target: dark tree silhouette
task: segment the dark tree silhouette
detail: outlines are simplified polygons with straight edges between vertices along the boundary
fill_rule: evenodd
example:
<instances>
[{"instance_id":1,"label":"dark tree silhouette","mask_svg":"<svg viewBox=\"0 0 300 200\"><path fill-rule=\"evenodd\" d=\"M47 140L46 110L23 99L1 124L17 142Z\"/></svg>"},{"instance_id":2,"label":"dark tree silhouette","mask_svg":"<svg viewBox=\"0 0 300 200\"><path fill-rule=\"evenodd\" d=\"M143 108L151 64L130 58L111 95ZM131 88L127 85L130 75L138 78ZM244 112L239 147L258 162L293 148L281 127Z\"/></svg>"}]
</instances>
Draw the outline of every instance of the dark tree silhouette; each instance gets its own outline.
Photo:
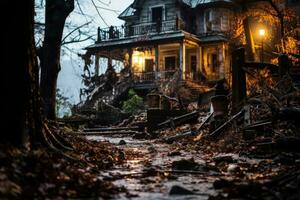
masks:
<instances>
[{"instance_id":1,"label":"dark tree silhouette","mask_svg":"<svg viewBox=\"0 0 300 200\"><path fill-rule=\"evenodd\" d=\"M56 117L56 94L57 82L58 74L60 70L60 56L62 39L63 31L66 19L69 15L74 9L74 0L46 0L46 13L45 32L45 36L41 54L41 94L43 101L43 107L45 115L48 119L54 120Z\"/></svg>"},{"instance_id":2,"label":"dark tree silhouette","mask_svg":"<svg viewBox=\"0 0 300 200\"><path fill-rule=\"evenodd\" d=\"M38 70L34 39L34 31L33 27L34 21L34 0L29 0L22 2L25 6L15 6L15 2L8 0L1 1L1 9L15 8L15 12L18 13L18 17L14 17L7 19L7 17L1 17L1 25L6 28L1 32L4 33L3 41L5 50L1 65L2 65L2 79L1 87L3 87L1 94L3 101L1 104L1 112L2 118L1 135L0 139L2 143L18 146L24 145L26 141L30 141L34 146L41 141L42 129L42 124L39 101ZM6 13L2 9L2 13ZM13 48L13 52L9 50Z\"/></svg>"}]
</instances>

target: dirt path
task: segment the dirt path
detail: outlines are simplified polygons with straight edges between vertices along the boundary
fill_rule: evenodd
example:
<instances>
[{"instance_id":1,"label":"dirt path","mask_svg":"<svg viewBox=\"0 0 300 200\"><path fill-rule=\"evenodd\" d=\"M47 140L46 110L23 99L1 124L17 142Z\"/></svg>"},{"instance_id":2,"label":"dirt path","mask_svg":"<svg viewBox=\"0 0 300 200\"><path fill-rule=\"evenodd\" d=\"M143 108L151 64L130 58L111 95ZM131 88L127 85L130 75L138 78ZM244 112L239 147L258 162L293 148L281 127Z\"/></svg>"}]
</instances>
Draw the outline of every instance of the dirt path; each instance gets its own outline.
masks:
<instances>
[{"instance_id":1,"label":"dirt path","mask_svg":"<svg viewBox=\"0 0 300 200\"><path fill-rule=\"evenodd\" d=\"M216 194L212 184L220 174L216 172L212 171L203 170L199 167L196 171L190 170L185 173L181 170L176 170L172 169L172 164L174 161L194 159L195 162L205 166L205 162L199 152L175 152L170 157L170 152L174 151L174 145L155 143L155 141L143 140L137 140L130 137L113 136L113 137L96 136L94 137L88 137L88 139L100 141L108 141L117 145L122 149L135 151L140 155L136 158L127 160L123 166L106 171L102 174L104 179L112 179L114 184L125 187L131 195L121 194L117 199L182 199L208 199L208 196ZM195 194L186 194L189 192L177 190L179 189L173 186L179 186L193 192ZM119 140L123 140L127 143L124 145L119 145ZM171 193L175 193L175 195L169 194L172 189Z\"/></svg>"}]
</instances>

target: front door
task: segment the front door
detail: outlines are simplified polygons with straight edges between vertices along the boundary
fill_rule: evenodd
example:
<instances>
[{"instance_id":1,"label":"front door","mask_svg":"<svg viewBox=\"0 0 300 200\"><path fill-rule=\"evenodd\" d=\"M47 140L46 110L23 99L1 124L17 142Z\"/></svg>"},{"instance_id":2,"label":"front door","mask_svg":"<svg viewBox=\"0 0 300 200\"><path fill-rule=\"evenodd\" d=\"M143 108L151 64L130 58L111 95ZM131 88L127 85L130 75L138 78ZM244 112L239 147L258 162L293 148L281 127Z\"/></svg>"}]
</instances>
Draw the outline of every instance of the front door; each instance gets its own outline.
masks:
<instances>
[{"instance_id":1,"label":"front door","mask_svg":"<svg viewBox=\"0 0 300 200\"><path fill-rule=\"evenodd\" d=\"M154 59L145 59L145 73L144 73L146 81L147 80L153 80L155 76L154 73Z\"/></svg>"}]
</instances>

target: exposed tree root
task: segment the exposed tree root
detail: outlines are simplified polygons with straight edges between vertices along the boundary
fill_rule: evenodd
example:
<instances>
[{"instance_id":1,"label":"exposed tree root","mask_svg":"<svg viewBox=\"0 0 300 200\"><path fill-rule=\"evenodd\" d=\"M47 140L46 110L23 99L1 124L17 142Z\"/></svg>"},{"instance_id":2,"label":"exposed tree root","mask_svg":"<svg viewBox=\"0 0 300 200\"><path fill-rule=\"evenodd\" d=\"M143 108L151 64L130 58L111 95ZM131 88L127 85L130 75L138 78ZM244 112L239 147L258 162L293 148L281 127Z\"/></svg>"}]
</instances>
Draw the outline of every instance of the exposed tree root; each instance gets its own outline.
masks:
<instances>
[{"instance_id":1,"label":"exposed tree root","mask_svg":"<svg viewBox=\"0 0 300 200\"><path fill-rule=\"evenodd\" d=\"M61 148L63 150L73 151L74 149L71 147L65 145L62 143L67 143L64 139L60 138L60 140L58 139L57 138L54 134L55 133L51 131L46 123L44 123L44 128L47 134L48 137L49 135L49 139L53 145L60 149ZM63 141L65 142L60 142Z\"/></svg>"},{"instance_id":2,"label":"exposed tree root","mask_svg":"<svg viewBox=\"0 0 300 200\"><path fill-rule=\"evenodd\" d=\"M51 132L48 127L46 123L43 123L44 131L43 129L42 134L44 141L44 142L47 146L47 148L48 148L55 153L59 154L60 155L66 159L67 160L71 162L80 162L80 161L66 154L61 150L56 147L55 146L52 142L47 136L48 135L52 136Z\"/></svg>"}]
</instances>

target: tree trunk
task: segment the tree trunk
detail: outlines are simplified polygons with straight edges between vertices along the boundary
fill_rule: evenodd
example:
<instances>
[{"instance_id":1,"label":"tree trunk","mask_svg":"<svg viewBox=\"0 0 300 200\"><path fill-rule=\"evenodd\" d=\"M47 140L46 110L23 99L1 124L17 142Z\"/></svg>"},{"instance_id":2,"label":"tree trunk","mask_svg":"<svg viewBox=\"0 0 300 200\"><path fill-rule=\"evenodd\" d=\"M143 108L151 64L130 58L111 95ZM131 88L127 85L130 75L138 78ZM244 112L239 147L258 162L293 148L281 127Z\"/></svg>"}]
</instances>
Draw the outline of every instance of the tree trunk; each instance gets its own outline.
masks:
<instances>
[{"instance_id":1,"label":"tree trunk","mask_svg":"<svg viewBox=\"0 0 300 200\"><path fill-rule=\"evenodd\" d=\"M1 23L4 28L5 26L4 33L4 57L1 62L5 64L2 69L3 76L1 78L2 82L0 86L4 88L1 91L4 102L1 103L1 113L2 117L1 124L2 134L0 138L0 142L16 146L23 146L29 137L34 144L38 141L39 134L41 133L41 119L38 94L38 68L37 64L34 40L34 31L33 27L34 21L34 0L30 0L23 2L25 6L15 6L15 1L5 0L1 2L1 9L9 9L13 7L18 14L18 18L13 18L1 17ZM11 51L7 51L13 47L18 47Z\"/></svg>"},{"instance_id":2,"label":"tree trunk","mask_svg":"<svg viewBox=\"0 0 300 200\"><path fill-rule=\"evenodd\" d=\"M61 43L65 21L69 14L73 11L74 7L74 0L46 0L46 14L45 31L45 35L43 49L43 65L41 65L41 93L43 101L43 105L44 113L47 118L52 120L56 119L56 94L57 82L58 74L60 70L60 61Z\"/></svg>"}]
</instances>

